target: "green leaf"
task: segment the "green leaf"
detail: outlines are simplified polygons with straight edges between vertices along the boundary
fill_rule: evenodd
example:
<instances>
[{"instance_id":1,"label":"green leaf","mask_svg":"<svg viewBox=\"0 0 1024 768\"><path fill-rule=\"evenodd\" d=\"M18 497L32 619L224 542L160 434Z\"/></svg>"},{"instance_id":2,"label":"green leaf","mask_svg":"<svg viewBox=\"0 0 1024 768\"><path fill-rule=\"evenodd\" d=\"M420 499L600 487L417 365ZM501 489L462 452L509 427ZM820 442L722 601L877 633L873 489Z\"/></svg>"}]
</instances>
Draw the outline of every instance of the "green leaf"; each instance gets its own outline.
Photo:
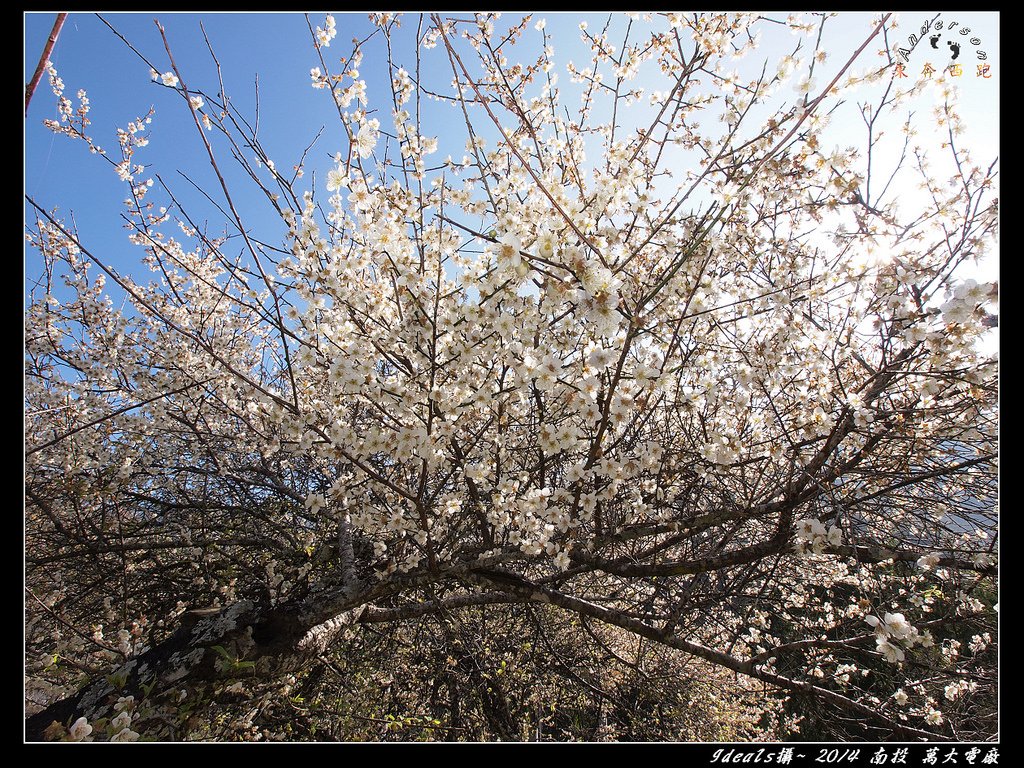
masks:
<instances>
[{"instance_id":1,"label":"green leaf","mask_svg":"<svg viewBox=\"0 0 1024 768\"><path fill-rule=\"evenodd\" d=\"M211 649L217 652L223 659L231 661L231 657L223 646L219 645L211 646Z\"/></svg>"}]
</instances>

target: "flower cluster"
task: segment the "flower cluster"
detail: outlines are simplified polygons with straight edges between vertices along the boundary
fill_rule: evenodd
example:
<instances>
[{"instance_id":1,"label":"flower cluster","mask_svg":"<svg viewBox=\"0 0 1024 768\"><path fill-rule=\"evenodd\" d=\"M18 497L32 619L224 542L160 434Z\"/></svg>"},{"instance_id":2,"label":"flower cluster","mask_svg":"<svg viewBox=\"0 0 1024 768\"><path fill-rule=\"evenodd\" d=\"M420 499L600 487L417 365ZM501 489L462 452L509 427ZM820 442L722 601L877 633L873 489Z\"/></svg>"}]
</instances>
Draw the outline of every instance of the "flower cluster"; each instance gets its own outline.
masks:
<instances>
[{"instance_id":1,"label":"flower cluster","mask_svg":"<svg viewBox=\"0 0 1024 768\"><path fill-rule=\"evenodd\" d=\"M916 645L928 647L935 643L929 631L921 633L907 621L903 614L886 612L881 619L874 615L865 616L865 621L875 629L877 650L891 663L898 663L905 660L905 650Z\"/></svg>"},{"instance_id":2,"label":"flower cluster","mask_svg":"<svg viewBox=\"0 0 1024 768\"><path fill-rule=\"evenodd\" d=\"M319 46L325 48L330 46L330 42L336 37L337 32L335 19L333 15L327 14L325 22L325 28L322 29L318 26L315 33L316 40Z\"/></svg>"},{"instance_id":3,"label":"flower cluster","mask_svg":"<svg viewBox=\"0 0 1024 768\"><path fill-rule=\"evenodd\" d=\"M811 552L817 554L822 553L828 547L839 547L842 543L842 530L833 524L827 530L822 522L816 519L805 519L796 522L797 534L797 551L803 553Z\"/></svg>"}]
</instances>

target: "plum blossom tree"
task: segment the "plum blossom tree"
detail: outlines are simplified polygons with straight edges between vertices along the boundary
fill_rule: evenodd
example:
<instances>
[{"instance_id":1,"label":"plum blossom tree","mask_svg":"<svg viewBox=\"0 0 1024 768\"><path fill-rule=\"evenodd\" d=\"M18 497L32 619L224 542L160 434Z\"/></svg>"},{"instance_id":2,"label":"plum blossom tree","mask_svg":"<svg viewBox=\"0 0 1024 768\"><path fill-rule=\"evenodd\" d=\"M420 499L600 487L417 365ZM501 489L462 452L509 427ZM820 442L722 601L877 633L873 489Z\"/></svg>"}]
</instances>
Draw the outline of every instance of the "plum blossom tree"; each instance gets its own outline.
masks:
<instances>
[{"instance_id":1,"label":"plum blossom tree","mask_svg":"<svg viewBox=\"0 0 1024 768\"><path fill-rule=\"evenodd\" d=\"M202 87L177 66L167 37L164 66L146 61L157 84L178 94L220 183L207 192L225 216L223 235L211 235L141 163L151 115L120 129L113 152L92 136L85 92L75 107L52 63L47 71L60 111L49 127L92 149L126 183L128 236L149 276L114 268L49 202L28 198L27 243L42 267L29 288L25 322L26 661L33 704L28 739L317 737L265 723L278 704L304 723L319 716L314 700L295 702L294 687L326 676L351 693L348 661L373 637L396 631L405 648L444 647L430 679L453 697L428 706L433 737L464 738L471 688L480 698L488 738L541 738L541 721L517 703L491 652L451 650L472 621L496 644L523 633L539 638L528 653L555 653L580 691L602 703L599 726L613 733L621 689L605 674L647 676L639 648L686 676L764 701L764 729L819 738L984 739L995 736L997 360L980 347L997 289L969 278L969 268L994 244L996 170L958 145L961 123L950 84L892 80L892 17L880 15L833 63L819 44L829 15L774 20L740 13L611 17L604 32L580 27L593 59L559 84L553 40L536 17L375 15L375 32L338 58L340 20L310 21L313 85L335 104L343 138L325 180L277 167L222 86ZM233 156L273 209L279 241L255 234L221 168ZM465 157L441 159L421 104L447 105L465 127ZM757 58L759 29L784 24L794 32L792 53L742 76L732 60ZM906 104L934 88L942 132L919 136ZM832 112L857 106L862 146L829 144ZM369 93L358 70L371 57L389 72L390 93ZM220 697L251 702L225 723L194 716ZM398 28L415 28L414 46L399 47ZM916 183L925 191L911 198L893 190Z\"/></svg>"}]
</instances>

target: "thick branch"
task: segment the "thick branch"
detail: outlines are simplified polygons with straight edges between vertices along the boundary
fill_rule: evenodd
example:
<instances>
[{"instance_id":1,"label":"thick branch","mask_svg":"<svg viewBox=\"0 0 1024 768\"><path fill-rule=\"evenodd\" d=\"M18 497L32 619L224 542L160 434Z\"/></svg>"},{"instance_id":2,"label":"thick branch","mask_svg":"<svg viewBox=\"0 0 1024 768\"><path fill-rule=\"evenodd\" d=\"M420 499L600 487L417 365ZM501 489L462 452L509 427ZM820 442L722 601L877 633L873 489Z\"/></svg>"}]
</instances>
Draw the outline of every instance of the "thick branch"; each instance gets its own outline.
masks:
<instances>
[{"instance_id":1,"label":"thick branch","mask_svg":"<svg viewBox=\"0 0 1024 768\"><path fill-rule=\"evenodd\" d=\"M27 116L30 102L36 88L44 72L52 50L55 45L68 13L58 13L30 83L26 86L25 105L25 115Z\"/></svg>"}]
</instances>

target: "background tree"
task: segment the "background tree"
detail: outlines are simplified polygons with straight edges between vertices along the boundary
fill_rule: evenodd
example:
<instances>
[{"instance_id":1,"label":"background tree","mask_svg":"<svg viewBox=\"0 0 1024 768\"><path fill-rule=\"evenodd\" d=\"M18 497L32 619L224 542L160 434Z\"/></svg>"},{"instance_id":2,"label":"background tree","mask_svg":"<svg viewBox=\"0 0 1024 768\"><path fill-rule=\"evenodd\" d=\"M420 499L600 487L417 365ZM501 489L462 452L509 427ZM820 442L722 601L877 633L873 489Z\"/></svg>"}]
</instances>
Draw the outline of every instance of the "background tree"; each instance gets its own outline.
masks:
<instances>
[{"instance_id":1,"label":"background tree","mask_svg":"<svg viewBox=\"0 0 1024 768\"><path fill-rule=\"evenodd\" d=\"M800 738L993 738L995 734L996 358L979 350L996 287L965 276L995 240L994 164L978 164L957 142L961 126L948 80L939 84L942 136L917 137L906 107L928 84L896 82L888 52L855 73L854 61L893 46L891 18L878 17L838 63L827 66L820 35L830 17L802 21L713 14L610 18L604 32L581 29L594 60L568 70L578 105L563 95L544 23L491 16L382 16L338 63L337 22L308 20L316 58L311 83L335 103L344 138L326 179L304 179L301 148L282 173L221 84L206 89L178 68L163 28L164 67L142 57L158 83L178 94L219 182L208 194L225 219L215 236L139 161L149 137L146 116L118 131L117 157L93 141L84 92L75 108L52 64L47 71L60 109L50 128L95 148L126 184L128 233L151 277L121 271L77 235L74 224L32 197L26 237L40 265L26 308L26 583L29 738ZM281 227L275 241L250 224L221 162L229 154L261 192ZM425 99L447 103L465 122L465 158L435 160L439 142L421 116ZM798 33L793 52L747 76L727 71L738 54L757 58L759 28L783 23ZM863 85L861 148L830 145L828 120L852 86ZM358 68L386 60L392 92L368 95ZM415 27L415 45L399 47L399 25ZM915 198L896 194L912 181L926 191Z\"/></svg>"}]
</instances>

